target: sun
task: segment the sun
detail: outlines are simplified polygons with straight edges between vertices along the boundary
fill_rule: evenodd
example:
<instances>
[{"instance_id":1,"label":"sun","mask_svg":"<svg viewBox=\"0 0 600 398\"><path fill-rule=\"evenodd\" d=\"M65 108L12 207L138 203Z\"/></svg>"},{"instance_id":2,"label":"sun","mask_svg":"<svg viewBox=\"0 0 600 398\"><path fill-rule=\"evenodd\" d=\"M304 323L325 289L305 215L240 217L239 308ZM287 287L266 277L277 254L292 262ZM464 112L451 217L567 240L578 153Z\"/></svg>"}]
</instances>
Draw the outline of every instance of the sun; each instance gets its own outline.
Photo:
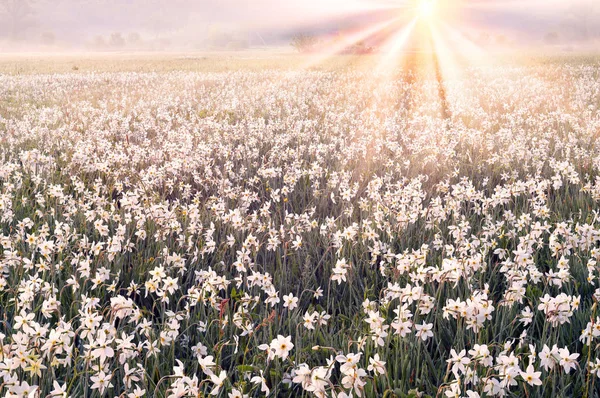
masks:
<instances>
[{"instance_id":1,"label":"sun","mask_svg":"<svg viewBox=\"0 0 600 398\"><path fill-rule=\"evenodd\" d=\"M417 9L419 17L425 19L430 20L434 17L436 9L436 0L419 0L417 7Z\"/></svg>"}]
</instances>

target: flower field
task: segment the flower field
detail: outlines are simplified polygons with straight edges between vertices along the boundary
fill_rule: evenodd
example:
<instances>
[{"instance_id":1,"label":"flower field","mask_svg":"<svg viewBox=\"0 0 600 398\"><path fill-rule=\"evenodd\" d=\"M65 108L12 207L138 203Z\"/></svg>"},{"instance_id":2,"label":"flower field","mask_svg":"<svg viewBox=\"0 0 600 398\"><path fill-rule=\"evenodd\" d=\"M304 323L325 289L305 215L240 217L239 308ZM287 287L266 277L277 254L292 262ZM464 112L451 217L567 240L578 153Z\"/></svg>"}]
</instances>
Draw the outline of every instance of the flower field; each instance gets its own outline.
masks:
<instances>
[{"instance_id":1,"label":"flower field","mask_svg":"<svg viewBox=\"0 0 600 398\"><path fill-rule=\"evenodd\" d=\"M385 76L354 68L131 72L125 71L0 74L0 395L4 397L431 397L600 397L600 63L555 61L472 67L460 77L439 82L434 74Z\"/></svg>"}]
</instances>

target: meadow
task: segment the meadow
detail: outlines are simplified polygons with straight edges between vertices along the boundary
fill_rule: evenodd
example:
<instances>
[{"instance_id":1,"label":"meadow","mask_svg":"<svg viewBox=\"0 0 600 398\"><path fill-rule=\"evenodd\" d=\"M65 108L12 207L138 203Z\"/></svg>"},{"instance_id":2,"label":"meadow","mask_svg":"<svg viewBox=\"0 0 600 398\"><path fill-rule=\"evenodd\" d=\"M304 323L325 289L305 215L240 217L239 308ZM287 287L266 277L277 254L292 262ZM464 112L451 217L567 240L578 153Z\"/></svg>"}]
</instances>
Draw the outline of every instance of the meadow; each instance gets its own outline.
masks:
<instances>
[{"instance_id":1,"label":"meadow","mask_svg":"<svg viewBox=\"0 0 600 398\"><path fill-rule=\"evenodd\" d=\"M0 393L4 397L338 397L600 397L600 287L600 58L575 56L525 59L465 67L460 74L443 80L434 73L396 70L393 74L376 73L349 55L316 67L298 68L303 61L294 56L260 57L53 57L41 56L0 57Z\"/></svg>"}]
</instances>

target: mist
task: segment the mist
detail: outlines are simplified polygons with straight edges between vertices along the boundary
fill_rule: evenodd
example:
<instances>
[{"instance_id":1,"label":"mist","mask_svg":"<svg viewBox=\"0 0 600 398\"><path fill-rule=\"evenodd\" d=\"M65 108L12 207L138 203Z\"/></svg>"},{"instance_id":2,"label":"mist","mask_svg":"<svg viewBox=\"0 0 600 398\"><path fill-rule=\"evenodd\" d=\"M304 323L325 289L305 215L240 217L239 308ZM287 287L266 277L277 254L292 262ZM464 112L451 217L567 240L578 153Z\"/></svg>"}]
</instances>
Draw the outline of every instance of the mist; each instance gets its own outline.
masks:
<instances>
[{"instance_id":1,"label":"mist","mask_svg":"<svg viewBox=\"0 0 600 398\"><path fill-rule=\"evenodd\" d=\"M325 35L361 27L396 15L402 17L411 13L410 1L312 0L257 0L252 2L237 0L56 0L0 0L0 51L25 51L36 50L63 51L67 50L110 51L142 50L151 51L230 50L268 47L289 48L290 39L297 34ZM458 10L460 18L453 22L470 37L477 38L485 37L515 46L524 46L541 44L571 48L580 46L599 48L600 38L600 6L593 0L505 1L490 0L458 1L446 0L448 7Z\"/></svg>"}]
</instances>

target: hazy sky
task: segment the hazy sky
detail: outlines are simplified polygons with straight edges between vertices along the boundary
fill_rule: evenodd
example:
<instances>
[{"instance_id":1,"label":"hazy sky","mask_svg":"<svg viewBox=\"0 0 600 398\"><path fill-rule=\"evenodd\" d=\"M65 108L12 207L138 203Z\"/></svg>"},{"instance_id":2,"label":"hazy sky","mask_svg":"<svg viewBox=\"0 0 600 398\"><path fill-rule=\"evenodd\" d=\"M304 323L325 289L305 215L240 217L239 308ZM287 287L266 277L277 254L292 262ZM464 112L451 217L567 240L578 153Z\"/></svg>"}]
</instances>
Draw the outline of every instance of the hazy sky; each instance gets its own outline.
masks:
<instances>
[{"instance_id":1,"label":"hazy sky","mask_svg":"<svg viewBox=\"0 0 600 398\"><path fill-rule=\"evenodd\" d=\"M258 33L267 37L267 41L301 31L340 29L349 24L358 25L394 15L410 15L410 0L0 0L0 38L25 42L38 40L42 34L52 34L59 42L81 45L99 36L107 37L115 31L127 35L136 31L144 40L156 40L160 38L172 38L181 44L201 39L215 31L248 34ZM560 32L562 39L573 41L600 36L600 0L437 0L460 12L454 24L466 29L488 30L494 34L504 33L525 39L540 39L550 31Z\"/></svg>"}]
</instances>

